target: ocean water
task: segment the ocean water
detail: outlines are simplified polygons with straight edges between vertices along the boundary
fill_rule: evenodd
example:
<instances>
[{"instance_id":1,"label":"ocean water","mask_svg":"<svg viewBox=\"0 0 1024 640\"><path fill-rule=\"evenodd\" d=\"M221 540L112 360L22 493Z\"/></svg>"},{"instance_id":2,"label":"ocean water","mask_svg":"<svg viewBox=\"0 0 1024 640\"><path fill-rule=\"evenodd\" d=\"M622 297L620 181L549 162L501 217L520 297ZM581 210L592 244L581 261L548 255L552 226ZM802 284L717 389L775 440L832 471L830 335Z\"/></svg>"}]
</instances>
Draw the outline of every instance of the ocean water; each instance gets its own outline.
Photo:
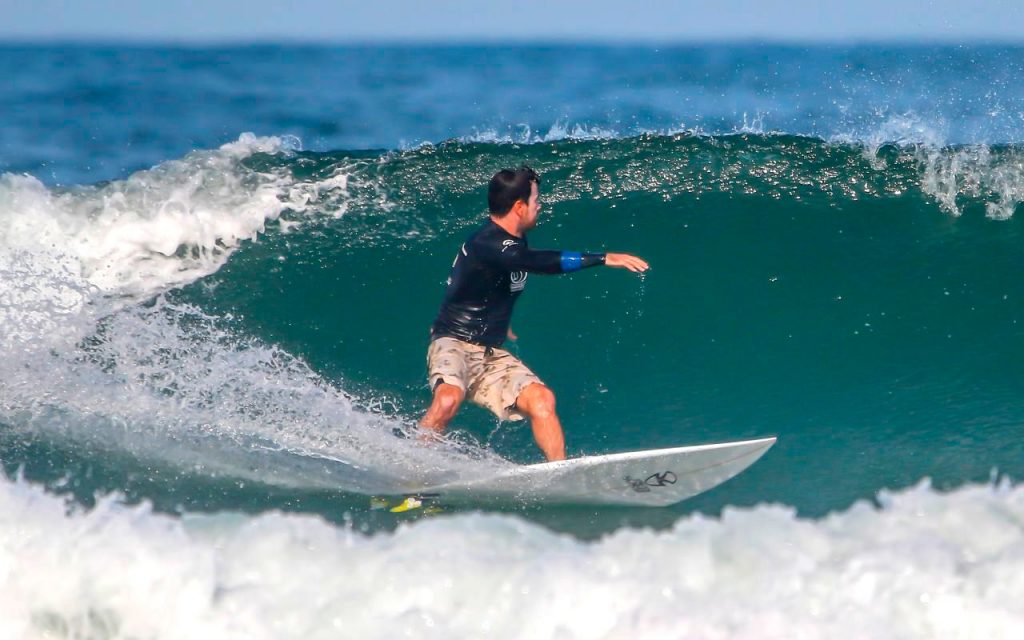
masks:
<instances>
[{"instance_id":1,"label":"ocean water","mask_svg":"<svg viewBox=\"0 0 1024 640\"><path fill-rule=\"evenodd\" d=\"M120 45L5 45L0 54L0 448L0 638L368 637L649 638L1010 638L1024 625L1024 443L1024 254L1024 88L1024 49L1000 45L723 46L135 47ZM520 339L511 347L556 390L570 456L778 435L778 444L748 471L707 493L667 509L640 509L488 504L398 515L371 509L368 496L416 479L442 479L541 460L527 429L467 405L440 446L424 447L408 436L429 400L423 364L428 337L454 251L484 217L486 181L497 169L527 162L541 173L544 210L532 246L637 253L653 265L644 277L609 268L531 279L512 324Z\"/></svg>"}]
</instances>

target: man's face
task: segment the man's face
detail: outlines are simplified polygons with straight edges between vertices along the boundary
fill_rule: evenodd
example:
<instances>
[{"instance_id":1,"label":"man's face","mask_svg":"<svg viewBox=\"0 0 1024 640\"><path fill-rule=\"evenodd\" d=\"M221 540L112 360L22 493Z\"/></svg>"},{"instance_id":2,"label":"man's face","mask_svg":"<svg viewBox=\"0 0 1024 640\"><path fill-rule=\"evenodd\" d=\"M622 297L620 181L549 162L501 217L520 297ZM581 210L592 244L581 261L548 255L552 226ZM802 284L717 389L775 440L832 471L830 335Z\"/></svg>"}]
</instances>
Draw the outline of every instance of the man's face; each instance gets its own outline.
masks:
<instances>
[{"instance_id":1,"label":"man's face","mask_svg":"<svg viewBox=\"0 0 1024 640\"><path fill-rule=\"evenodd\" d=\"M537 223L537 219L541 208L539 201L539 192L537 182L531 182L531 194L525 208L525 212L522 215L521 221L522 221L521 227L524 231L535 227Z\"/></svg>"}]
</instances>

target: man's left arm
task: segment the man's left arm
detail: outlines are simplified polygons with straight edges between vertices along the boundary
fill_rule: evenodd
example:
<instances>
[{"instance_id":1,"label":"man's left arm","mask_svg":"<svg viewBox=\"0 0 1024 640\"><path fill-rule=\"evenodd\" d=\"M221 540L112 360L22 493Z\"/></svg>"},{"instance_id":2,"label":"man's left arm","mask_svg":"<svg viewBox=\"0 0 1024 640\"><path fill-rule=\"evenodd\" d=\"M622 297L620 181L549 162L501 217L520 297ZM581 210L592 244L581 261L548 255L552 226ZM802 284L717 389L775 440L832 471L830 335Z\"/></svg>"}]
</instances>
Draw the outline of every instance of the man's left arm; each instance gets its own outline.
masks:
<instances>
[{"instance_id":1,"label":"man's left arm","mask_svg":"<svg viewBox=\"0 0 1024 640\"><path fill-rule=\"evenodd\" d=\"M638 273L646 271L649 267L648 263L640 258L628 254L614 253L584 253L569 251L533 250L511 241L509 245L504 245L494 258L505 268L514 271L519 270L537 273L568 273L591 267L602 265L625 268Z\"/></svg>"},{"instance_id":2,"label":"man's left arm","mask_svg":"<svg viewBox=\"0 0 1024 640\"><path fill-rule=\"evenodd\" d=\"M644 260L634 255L619 253L607 253L604 264L611 267L624 268L637 273L641 273L646 272L649 268L649 264Z\"/></svg>"},{"instance_id":3,"label":"man's left arm","mask_svg":"<svg viewBox=\"0 0 1024 640\"><path fill-rule=\"evenodd\" d=\"M592 266L603 264L610 267L625 268L638 273L643 273L649 269L649 264L644 260L634 255L619 253L580 253L561 251L561 264L563 272L569 272Z\"/></svg>"}]
</instances>

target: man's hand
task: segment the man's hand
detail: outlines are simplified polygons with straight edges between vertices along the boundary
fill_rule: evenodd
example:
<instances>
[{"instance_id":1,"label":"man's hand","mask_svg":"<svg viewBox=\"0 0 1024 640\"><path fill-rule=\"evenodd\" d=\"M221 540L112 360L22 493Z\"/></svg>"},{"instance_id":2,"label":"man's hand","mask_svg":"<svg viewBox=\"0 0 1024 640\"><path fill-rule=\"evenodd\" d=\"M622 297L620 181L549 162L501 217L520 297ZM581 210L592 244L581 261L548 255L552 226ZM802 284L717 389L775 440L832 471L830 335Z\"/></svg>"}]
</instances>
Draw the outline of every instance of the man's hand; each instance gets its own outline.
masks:
<instances>
[{"instance_id":1,"label":"man's hand","mask_svg":"<svg viewBox=\"0 0 1024 640\"><path fill-rule=\"evenodd\" d=\"M625 268L637 273L643 273L649 269L649 264L641 258L627 254L617 253L606 253L605 265L612 267Z\"/></svg>"}]
</instances>

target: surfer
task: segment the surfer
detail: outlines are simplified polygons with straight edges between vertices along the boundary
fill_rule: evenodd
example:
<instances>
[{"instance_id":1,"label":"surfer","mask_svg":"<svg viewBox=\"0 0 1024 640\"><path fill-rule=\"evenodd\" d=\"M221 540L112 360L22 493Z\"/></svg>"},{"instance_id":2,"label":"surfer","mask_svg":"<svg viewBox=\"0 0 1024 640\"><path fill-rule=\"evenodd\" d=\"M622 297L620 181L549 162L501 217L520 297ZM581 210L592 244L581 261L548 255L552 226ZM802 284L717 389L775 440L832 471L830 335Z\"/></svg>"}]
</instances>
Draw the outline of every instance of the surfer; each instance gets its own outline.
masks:
<instances>
[{"instance_id":1,"label":"surfer","mask_svg":"<svg viewBox=\"0 0 1024 640\"><path fill-rule=\"evenodd\" d=\"M635 256L619 253L587 253L529 249L525 233L536 226L541 206L538 200L539 175L525 165L518 170L502 169L491 178L488 191L489 220L460 247L451 269L446 293L431 332L431 343L427 353L429 381L434 400L419 425L440 435L467 396L471 401L492 411L501 421L529 418L535 441L549 461L565 459L564 435L556 412L555 394L520 360L501 347L506 338L517 339L509 326L514 303L525 288L528 273L557 274L600 265L623 268L640 273L650 268L647 262Z\"/></svg>"}]
</instances>

